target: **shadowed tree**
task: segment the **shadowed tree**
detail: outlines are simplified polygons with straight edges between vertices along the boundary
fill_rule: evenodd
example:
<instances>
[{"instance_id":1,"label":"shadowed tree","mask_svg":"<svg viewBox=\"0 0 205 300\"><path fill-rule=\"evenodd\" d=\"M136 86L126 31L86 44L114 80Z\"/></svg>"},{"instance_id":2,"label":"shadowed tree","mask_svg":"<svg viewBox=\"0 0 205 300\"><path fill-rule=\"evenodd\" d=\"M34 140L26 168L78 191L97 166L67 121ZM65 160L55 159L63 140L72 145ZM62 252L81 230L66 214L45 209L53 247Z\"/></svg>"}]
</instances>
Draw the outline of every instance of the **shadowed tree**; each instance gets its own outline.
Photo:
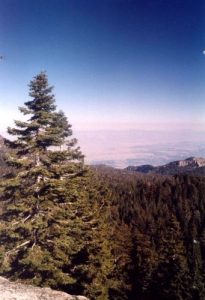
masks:
<instances>
[{"instance_id":1,"label":"shadowed tree","mask_svg":"<svg viewBox=\"0 0 205 300\"><path fill-rule=\"evenodd\" d=\"M161 238L159 250L158 265L153 275L151 287L150 292L150 298L173 300L176 299L180 300L185 299L191 299L191 279L189 273L186 254L182 236L180 226L175 216L174 215L168 220L164 235Z\"/></svg>"}]
</instances>

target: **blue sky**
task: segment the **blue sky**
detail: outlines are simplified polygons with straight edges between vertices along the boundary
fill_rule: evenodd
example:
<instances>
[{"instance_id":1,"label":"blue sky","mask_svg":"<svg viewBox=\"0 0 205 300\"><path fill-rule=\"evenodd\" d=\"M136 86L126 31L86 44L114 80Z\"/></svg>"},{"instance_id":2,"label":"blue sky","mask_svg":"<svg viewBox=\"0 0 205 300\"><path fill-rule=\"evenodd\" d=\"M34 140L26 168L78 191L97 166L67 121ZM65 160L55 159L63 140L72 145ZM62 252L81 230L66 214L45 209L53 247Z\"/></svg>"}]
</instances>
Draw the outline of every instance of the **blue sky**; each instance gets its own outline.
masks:
<instances>
[{"instance_id":1,"label":"blue sky","mask_svg":"<svg viewBox=\"0 0 205 300\"><path fill-rule=\"evenodd\" d=\"M178 131L188 128L192 130L202 130L205 126L205 56L202 52L205 48L205 5L202 0L82 0L0 0L0 54L6 57L0 61L0 132L5 131L7 126L11 125L14 118L21 118L17 108L28 100L28 83L36 74L43 70L47 71L50 84L55 86L56 101L59 109L64 110L75 130L121 129L154 129L161 130L172 129Z\"/></svg>"},{"instance_id":2,"label":"blue sky","mask_svg":"<svg viewBox=\"0 0 205 300\"><path fill-rule=\"evenodd\" d=\"M170 1L160 0L60 0L5 0L0 2L0 53L5 54L5 59L0 61L0 82L1 126L10 125L11 119L17 116L17 107L27 100L28 90L27 84L40 70L46 70L51 84L55 86L56 100L59 108L63 109L75 128L102 128L127 127L136 128L142 123L164 123L191 124L205 121L205 80L204 75L205 57L202 52L205 46L204 19L205 8L203 1L183 0L174 0Z\"/></svg>"}]
</instances>

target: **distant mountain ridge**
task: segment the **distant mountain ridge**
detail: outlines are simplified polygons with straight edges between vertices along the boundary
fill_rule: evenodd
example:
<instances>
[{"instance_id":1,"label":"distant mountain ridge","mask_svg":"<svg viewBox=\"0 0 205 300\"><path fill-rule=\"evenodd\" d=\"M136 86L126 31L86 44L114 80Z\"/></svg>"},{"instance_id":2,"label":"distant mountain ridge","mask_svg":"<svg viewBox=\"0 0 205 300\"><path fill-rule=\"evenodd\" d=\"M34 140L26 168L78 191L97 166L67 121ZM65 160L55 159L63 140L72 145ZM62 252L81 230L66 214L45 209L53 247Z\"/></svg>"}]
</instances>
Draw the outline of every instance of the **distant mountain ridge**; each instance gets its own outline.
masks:
<instances>
[{"instance_id":1,"label":"distant mountain ridge","mask_svg":"<svg viewBox=\"0 0 205 300\"><path fill-rule=\"evenodd\" d=\"M4 143L4 139L0 134L0 148L3 147Z\"/></svg>"},{"instance_id":2,"label":"distant mountain ridge","mask_svg":"<svg viewBox=\"0 0 205 300\"><path fill-rule=\"evenodd\" d=\"M157 174L166 175L183 174L204 175L205 175L205 158L197 157L189 157L188 159L182 160L174 161L164 165L154 167L154 166L150 165L130 166L129 165L126 169L127 171L136 172L147 174Z\"/></svg>"},{"instance_id":3,"label":"distant mountain ridge","mask_svg":"<svg viewBox=\"0 0 205 300\"><path fill-rule=\"evenodd\" d=\"M4 144L4 139L0 134L0 168L5 168L6 166L5 160L6 146ZM1 169L0 172L1 174Z\"/></svg>"},{"instance_id":4,"label":"distant mountain ridge","mask_svg":"<svg viewBox=\"0 0 205 300\"><path fill-rule=\"evenodd\" d=\"M191 156L193 157L188 157L187 159L174 161L166 164L165 165L155 166L148 164L136 166L129 166L123 169L123 170L131 172L146 174L153 174L168 175L183 174L198 175L205 176L205 158ZM6 151L6 147L4 144L4 139L0 134L0 170L1 168L0 173L2 173L4 167L5 169L6 167L4 156ZM100 168L105 169L114 169L116 168L110 166L101 164L102 165L94 165L92 166L98 169Z\"/></svg>"}]
</instances>

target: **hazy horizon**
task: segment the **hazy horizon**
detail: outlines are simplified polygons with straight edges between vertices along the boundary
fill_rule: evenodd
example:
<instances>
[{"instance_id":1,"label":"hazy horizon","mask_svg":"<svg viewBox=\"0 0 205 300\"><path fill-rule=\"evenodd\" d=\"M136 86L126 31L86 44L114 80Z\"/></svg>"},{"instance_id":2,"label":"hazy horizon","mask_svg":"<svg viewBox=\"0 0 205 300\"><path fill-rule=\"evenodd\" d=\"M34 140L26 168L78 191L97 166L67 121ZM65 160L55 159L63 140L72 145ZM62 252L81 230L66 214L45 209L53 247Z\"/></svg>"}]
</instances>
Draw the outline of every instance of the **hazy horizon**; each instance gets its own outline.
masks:
<instances>
[{"instance_id":1,"label":"hazy horizon","mask_svg":"<svg viewBox=\"0 0 205 300\"><path fill-rule=\"evenodd\" d=\"M17 108L28 100L28 84L36 74L43 70L47 72L49 84L54 86L57 107L65 112L79 139L79 143L89 162L105 162L118 166L124 166L132 162L136 164L143 162L157 164L178 158L197 154L204 155L204 148L203 128L205 128L205 86L204 81L205 51L204 21L205 3L201 0L195 3L191 0L156 1L148 0L59 0L30 0L6 0L0 2L0 87L0 131L5 132L7 126L12 126L14 119L23 119ZM102 136L102 130L113 132L110 137L107 132ZM143 131L143 139L138 140L140 131ZM172 132L166 138L166 131ZM132 134L133 130L139 133Z\"/></svg>"},{"instance_id":2,"label":"hazy horizon","mask_svg":"<svg viewBox=\"0 0 205 300\"><path fill-rule=\"evenodd\" d=\"M192 156L201 157L205 157L205 130L201 131L195 131L183 130L179 131L173 130L166 131L154 130L100 130L94 130L90 131L78 131L74 132L78 139L82 150L86 157L86 162L90 164L104 164L118 168L124 168L130 165L136 165L151 164L155 166L161 165L173 161L187 158Z\"/></svg>"},{"instance_id":3,"label":"hazy horizon","mask_svg":"<svg viewBox=\"0 0 205 300\"><path fill-rule=\"evenodd\" d=\"M201 157L205 157L205 126L203 130L177 129L167 129L163 128L163 130L157 129L127 129L115 130L111 129L98 130L94 129L90 130L73 130L73 136L78 139L78 143L85 157L86 164L96 165L103 164L117 168L124 168L130 165L139 166L137 165L150 164L156 166L165 164L177 160L185 159L192 156ZM0 133L3 136L9 137L5 131Z\"/></svg>"}]
</instances>

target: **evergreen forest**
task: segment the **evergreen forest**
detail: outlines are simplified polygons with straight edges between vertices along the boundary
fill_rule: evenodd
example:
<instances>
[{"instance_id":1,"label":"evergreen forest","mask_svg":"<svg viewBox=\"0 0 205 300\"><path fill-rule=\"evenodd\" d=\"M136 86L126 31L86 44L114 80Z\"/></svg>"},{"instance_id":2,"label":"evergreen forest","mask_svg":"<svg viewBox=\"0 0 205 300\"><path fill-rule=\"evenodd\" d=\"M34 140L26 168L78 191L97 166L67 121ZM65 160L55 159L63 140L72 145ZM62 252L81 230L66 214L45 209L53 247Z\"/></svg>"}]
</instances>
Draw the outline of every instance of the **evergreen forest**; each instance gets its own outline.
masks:
<instances>
[{"instance_id":1,"label":"evergreen forest","mask_svg":"<svg viewBox=\"0 0 205 300\"><path fill-rule=\"evenodd\" d=\"M39 286L46 286L75 295L84 295L93 300L205 300L205 177L184 174L164 175L132 173L126 170L119 170L104 166L89 166L84 163L84 156L72 132L72 127L63 111L57 109L53 88L49 85L46 73L42 72L31 80L29 87L29 100L19 109L23 116L22 121L16 119L14 127L8 127L8 132L11 138L1 138L0 170L0 275L10 279Z\"/></svg>"}]
</instances>

